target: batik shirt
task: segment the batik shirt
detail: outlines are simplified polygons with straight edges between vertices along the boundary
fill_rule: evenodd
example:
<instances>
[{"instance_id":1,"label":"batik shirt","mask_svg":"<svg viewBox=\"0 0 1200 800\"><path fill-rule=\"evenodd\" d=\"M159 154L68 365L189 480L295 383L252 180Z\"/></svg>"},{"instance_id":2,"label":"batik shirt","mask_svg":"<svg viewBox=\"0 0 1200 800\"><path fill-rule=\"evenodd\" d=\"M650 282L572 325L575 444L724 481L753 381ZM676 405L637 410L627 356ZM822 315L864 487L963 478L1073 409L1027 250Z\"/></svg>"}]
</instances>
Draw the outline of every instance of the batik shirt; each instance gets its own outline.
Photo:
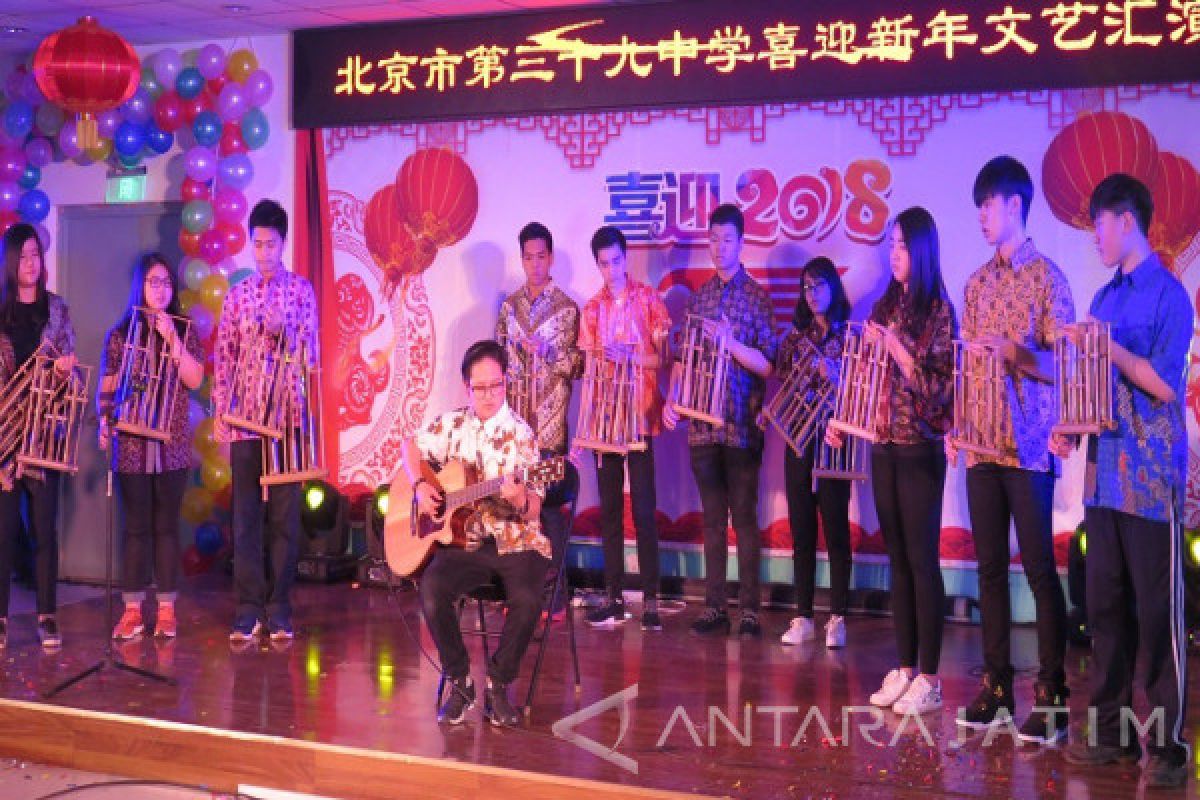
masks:
<instances>
[{"instance_id":1,"label":"batik shirt","mask_svg":"<svg viewBox=\"0 0 1200 800\"><path fill-rule=\"evenodd\" d=\"M537 443L532 429L505 405L488 420L482 420L468 407L448 412L436 418L416 435L415 444L422 458L439 470L452 459L477 469L479 481L498 478L539 462ZM494 537L500 555L534 550L549 560L551 556L550 541L542 534L540 520L523 520L518 509L497 495L480 502L478 512L470 517L467 526L468 547L477 547L484 537ZM527 484L527 490L544 499L544 488Z\"/></svg>"},{"instance_id":2,"label":"batik shirt","mask_svg":"<svg viewBox=\"0 0 1200 800\"><path fill-rule=\"evenodd\" d=\"M112 456L113 468L119 473L158 473L192 467L192 434L188 418L189 392L176 373L175 401L171 409L168 428L170 437L166 442L119 432L116 437L117 446ZM127 328L126 324L118 324L109 331L106 337L104 355L101 367L101 383L106 378L117 376L122 364ZM202 362L204 357L203 349L193 328L189 326L183 348L196 360ZM115 400L112 392L100 391L97 396L98 411L103 417L113 414ZM160 341L154 333L155 341Z\"/></svg>"},{"instance_id":3,"label":"batik shirt","mask_svg":"<svg viewBox=\"0 0 1200 800\"><path fill-rule=\"evenodd\" d=\"M511 405L516 402L515 391L532 369L536 388L537 408L526 421L536 432L539 449L563 455L567 449L567 415L573 381L582 374L583 358L576 345L579 332L579 309L576 303L555 285L550 284L536 298L531 297L527 284L502 302L496 326L496 340L507 349L509 360L508 400ZM522 348L517 347L515 341L520 336L534 336L549 346L545 359L534 359Z\"/></svg>"},{"instance_id":4,"label":"batik shirt","mask_svg":"<svg viewBox=\"0 0 1200 800\"><path fill-rule=\"evenodd\" d=\"M758 350L770 361L774 358L775 339L772 327L772 310L769 298L764 289L740 266L735 275L727 282L722 281L719 274L713 276L689 300L687 312L713 321L728 320L733 338L743 344ZM762 407L766 382L730 357L725 394L725 425L717 426L695 420L689 420L688 443L693 447L718 444L761 451L763 444L763 432L757 427L757 417Z\"/></svg>"},{"instance_id":5,"label":"batik shirt","mask_svg":"<svg viewBox=\"0 0 1200 800\"><path fill-rule=\"evenodd\" d=\"M953 380L953 342L957 334L957 326L953 308L948 299L941 298L933 302L929 315L915 330L907 303L890 303L882 299L872 310L870 320L895 332L900 342L914 359L911 377L906 378L895 360L890 358L877 413L877 433L879 443L914 444L941 438L952 424Z\"/></svg>"},{"instance_id":6,"label":"batik shirt","mask_svg":"<svg viewBox=\"0 0 1200 800\"><path fill-rule=\"evenodd\" d=\"M1157 374L1176 393L1173 402L1159 402L1114 368L1115 429L1089 437L1084 496L1085 505L1107 508L1158 521L1170 520L1171 511L1181 514L1185 491L1188 453L1184 408L1189 351L1193 334L1194 312L1187 291L1154 254L1128 274L1118 274L1094 296L1089 314L1109 325L1113 340L1134 355L1148 360Z\"/></svg>"},{"instance_id":7,"label":"batik shirt","mask_svg":"<svg viewBox=\"0 0 1200 800\"><path fill-rule=\"evenodd\" d=\"M214 377L211 396L217 412L216 437L219 441L253 440L259 437L255 434L227 426L220 421L220 415L228 409L236 364L241 348L247 346L260 329L273 336L283 336L295 348L303 347L311 364L319 364L317 304L314 291L308 280L279 267L268 281L258 272L231 288L225 299L218 327L214 363Z\"/></svg>"},{"instance_id":8,"label":"batik shirt","mask_svg":"<svg viewBox=\"0 0 1200 800\"><path fill-rule=\"evenodd\" d=\"M1008 262L997 254L969 278L965 291L965 303L962 321L962 338L968 341L990 336L1005 337L1032 351L1052 352L1057 329L1075 321L1074 301L1066 278L1056 265L1036 250L1031 239L1026 239ZM982 457L972 451L967 453L967 467L985 462L1037 471L1056 470L1055 460L1048 450L1050 432L1058 417L1055 388L1052 383L1037 380L1014 369L1004 378L1009 414L1003 426L1000 447L1005 453L997 457Z\"/></svg>"},{"instance_id":9,"label":"batik shirt","mask_svg":"<svg viewBox=\"0 0 1200 800\"><path fill-rule=\"evenodd\" d=\"M630 280L621 296L617 297L605 286L585 304L579 342L580 348L585 354L608 345L632 345L638 355L660 358L670 327L669 313L657 292L647 284ZM642 419L643 429L649 436L657 435L661 430L661 414L663 399L658 386L658 368L643 366L640 370L641 395L637 399L637 407Z\"/></svg>"}]
</instances>

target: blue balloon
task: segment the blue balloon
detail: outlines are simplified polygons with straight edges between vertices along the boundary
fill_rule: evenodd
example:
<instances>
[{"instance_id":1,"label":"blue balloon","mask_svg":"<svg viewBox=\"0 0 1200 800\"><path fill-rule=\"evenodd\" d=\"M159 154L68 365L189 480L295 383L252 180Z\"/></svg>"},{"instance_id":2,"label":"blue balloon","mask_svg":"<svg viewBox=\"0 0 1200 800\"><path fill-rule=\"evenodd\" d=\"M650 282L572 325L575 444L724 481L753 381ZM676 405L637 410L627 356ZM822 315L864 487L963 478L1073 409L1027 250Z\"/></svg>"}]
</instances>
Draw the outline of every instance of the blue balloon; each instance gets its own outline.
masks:
<instances>
[{"instance_id":1,"label":"blue balloon","mask_svg":"<svg viewBox=\"0 0 1200 800\"><path fill-rule=\"evenodd\" d=\"M205 79L197 67L188 67L180 72L176 80L176 90L179 96L184 100L192 99L199 95L205 86Z\"/></svg>"},{"instance_id":2,"label":"blue balloon","mask_svg":"<svg viewBox=\"0 0 1200 800\"><path fill-rule=\"evenodd\" d=\"M251 108L243 117L241 121L241 129L244 141L250 150L257 150L265 144L269 135L269 125L265 115L259 108Z\"/></svg>"},{"instance_id":3,"label":"blue balloon","mask_svg":"<svg viewBox=\"0 0 1200 800\"><path fill-rule=\"evenodd\" d=\"M34 223L40 222L46 218L50 209L50 202L46 193L38 189L32 189L22 194L19 200L17 209L19 214L26 222Z\"/></svg>"},{"instance_id":4,"label":"blue balloon","mask_svg":"<svg viewBox=\"0 0 1200 800\"><path fill-rule=\"evenodd\" d=\"M32 129L34 121L34 112L29 103L22 100L18 100L12 103L5 112L4 120L5 130L12 138L20 140L29 134Z\"/></svg>"},{"instance_id":5,"label":"blue balloon","mask_svg":"<svg viewBox=\"0 0 1200 800\"><path fill-rule=\"evenodd\" d=\"M197 115L193 124L193 132L196 142L202 146L209 147L216 145L220 140L222 133L222 121L215 111L204 111Z\"/></svg>"},{"instance_id":6,"label":"blue balloon","mask_svg":"<svg viewBox=\"0 0 1200 800\"><path fill-rule=\"evenodd\" d=\"M215 555L224 541L219 528L215 523L207 522L195 528L194 537L194 543L198 552L207 556Z\"/></svg>"},{"instance_id":7,"label":"blue balloon","mask_svg":"<svg viewBox=\"0 0 1200 800\"><path fill-rule=\"evenodd\" d=\"M154 123L150 121L146 128L146 144L149 149L157 154L166 154L172 148L174 141L174 135L170 132L165 131L160 128Z\"/></svg>"},{"instance_id":8,"label":"blue balloon","mask_svg":"<svg viewBox=\"0 0 1200 800\"><path fill-rule=\"evenodd\" d=\"M27 164L21 176L18 180L18 185L24 189L32 189L37 186L41 178L41 169L31 164Z\"/></svg>"},{"instance_id":9,"label":"blue balloon","mask_svg":"<svg viewBox=\"0 0 1200 800\"><path fill-rule=\"evenodd\" d=\"M145 131L142 126L130 121L125 121L118 126L113 138L113 145L118 155L129 158L138 155L145 143Z\"/></svg>"}]
</instances>

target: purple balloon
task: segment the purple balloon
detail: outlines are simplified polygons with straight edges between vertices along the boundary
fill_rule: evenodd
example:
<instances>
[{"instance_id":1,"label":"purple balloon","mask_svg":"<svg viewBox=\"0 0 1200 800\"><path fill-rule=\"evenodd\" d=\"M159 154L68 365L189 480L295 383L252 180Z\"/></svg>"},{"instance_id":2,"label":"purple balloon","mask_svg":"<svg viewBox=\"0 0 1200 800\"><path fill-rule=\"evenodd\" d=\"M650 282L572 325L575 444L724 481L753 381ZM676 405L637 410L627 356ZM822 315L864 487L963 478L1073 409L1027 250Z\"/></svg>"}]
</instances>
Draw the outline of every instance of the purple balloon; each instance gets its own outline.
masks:
<instances>
[{"instance_id":1,"label":"purple balloon","mask_svg":"<svg viewBox=\"0 0 1200 800\"><path fill-rule=\"evenodd\" d=\"M68 119L64 123L59 132L58 139L58 143L61 150L66 158L76 158L83 152L78 142L77 125L76 120L72 119Z\"/></svg>"},{"instance_id":2,"label":"purple balloon","mask_svg":"<svg viewBox=\"0 0 1200 800\"><path fill-rule=\"evenodd\" d=\"M5 93L10 101L20 100L24 89L24 79L26 72L22 69L18 69L8 75L5 84Z\"/></svg>"},{"instance_id":3,"label":"purple balloon","mask_svg":"<svg viewBox=\"0 0 1200 800\"><path fill-rule=\"evenodd\" d=\"M244 190L249 184L253 178L253 167L249 158L244 154L236 154L221 158L219 164L220 182L239 190Z\"/></svg>"},{"instance_id":4,"label":"purple balloon","mask_svg":"<svg viewBox=\"0 0 1200 800\"><path fill-rule=\"evenodd\" d=\"M112 138L122 121L122 115L117 109L111 109L100 113L96 117L98 134L102 138Z\"/></svg>"},{"instance_id":5,"label":"purple balloon","mask_svg":"<svg viewBox=\"0 0 1200 800\"><path fill-rule=\"evenodd\" d=\"M216 109L223 122L237 121L244 115L248 107L242 86L235 81L229 81L222 89L217 99Z\"/></svg>"},{"instance_id":6,"label":"purple balloon","mask_svg":"<svg viewBox=\"0 0 1200 800\"><path fill-rule=\"evenodd\" d=\"M188 313L192 320L195 331L197 335L200 339L207 339L211 335L215 322L215 318L212 312L201 303L197 302L190 308Z\"/></svg>"},{"instance_id":7,"label":"purple balloon","mask_svg":"<svg viewBox=\"0 0 1200 800\"><path fill-rule=\"evenodd\" d=\"M195 146L187 152L185 160L185 173L193 180L199 182L207 182L213 178L217 170L217 161L215 153L209 148L201 146Z\"/></svg>"},{"instance_id":8,"label":"purple balloon","mask_svg":"<svg viewBox=\"0 0 1200 800\"><path fill-rule=\"evenodd\" d=\"M35 108L46 102L46 99L37 83L36 76L32 73L27 73L25 77L22 92L23 98Z\"/></svg>"},{"instance_id":9,"label":"purple balloon","mask_svg":"<svg viewBox=\"0 0 1200 800\"><path fill-rule=\"evenodd\" d=\"M119 108L121 112L127 120L139 125L145 123L150 117L153 107L153 103L147 91L139 87L130 99Z\"/></svg>"},{"instance_id":10,"label":"purple balloon","mask_svg":"<svg viewBox=\"0 0 1200 800\"><path fill-rule=\"evenodd\" d=\"M28 142L25 149L26 158L29 164L40 169L50 163L53 159L53 145L48 139L40 137L35 137Z\"/></svg>"},{"instance_id":11,"label":"purple balloon","mask_svg":"<svg viewBox=\"0 0 1200 800\"><path fill-rule=\"evenodd\" d=\"M25 165L25 156L21 150L6 148L0 152L0 182L8 183L18 181L24 171Z\"/></svg>"},{"instance_id":12,"label":"purple balloon","mask_svg":"<svg viewBox=\"0 0 1200 800\"><path fill-rule=\"evenodd\" d=\"M244 87L249 106L260 107L266 104L273 92L273 82L269 74L265 70L259 69L254 72L248 77Z\"/></svg>"},{"instance_id":13,"label":"purple balloon","mask_svg":"<svg viewBox=\"0 0 1200 800\"><path fill-rule=\"evenodd\" d=\"M5 181L0 183L0 212L10 212L16 210L20 199L21 191L18 185L14 182Z\"/></svg>"},{"instance_id":14,"label":"purple balloon","mask_svg":"<svg viewBox=\"0 0 1200 800\"><path fill-rule=\"evenodd\" d=\"M196 66L207 81L219 76L224 72L227 58L224 50L219 45L211 43L202 47L197 56Z\"/></svg>"},{"instance_id":15,"label":"purple balloon","mask_svg":"<svg viewBox=\"0 0 1200 800\"><path fill-rule=\"evenodd\" d=\"M166 87L173 87L179 74L183 68L183 61L179 52L173 48L166 48L158 53L154 58L153 66L155 74L161 84Z\"/></svg>"}]
</instances>

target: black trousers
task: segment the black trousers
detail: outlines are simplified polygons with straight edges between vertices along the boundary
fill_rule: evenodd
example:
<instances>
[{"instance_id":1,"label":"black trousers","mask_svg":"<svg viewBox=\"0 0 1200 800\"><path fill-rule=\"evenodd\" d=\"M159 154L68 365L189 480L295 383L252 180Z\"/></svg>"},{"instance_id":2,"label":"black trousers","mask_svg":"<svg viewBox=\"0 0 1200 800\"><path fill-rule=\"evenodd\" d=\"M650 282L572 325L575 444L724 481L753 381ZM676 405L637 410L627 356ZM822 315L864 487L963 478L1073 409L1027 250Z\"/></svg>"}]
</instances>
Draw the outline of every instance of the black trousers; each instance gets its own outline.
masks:
<instances>
[{"instance_id":1,"label":"black trousers","mask_svg":"<svg viewBox=\"0 0 1200 800\"><path fill-rule=\"evenodd\" d=\"M1121 709L1132 707L1134 668L1139 659L1143 665L1143 686L1152 709L1162 709L1164 726L1150 731L1149 750L1178 765L1184 762L1188 753L1181 729L1186 716L1186 634L1184 628L1182 542L1181 530L1176 526L1105 508L1087 507L1084 514L1087 537L1086 575L1088 622L1092 635L1091 705L1097 709L1097 741L1110 745L1121 745ZM1128 741L1133 741L1134 729L1127 725Z\"/></svg>"},{"instance_id":2,"label":"black trousers","mask_svg":"<svg viewBox=\"0 0 1200 800\"><path fill-rule=\"evenodd\" d=\"M758 522L757 508L761 451L718 445L703 445L690 448L690 458L702 505L705 561L706 603L708 607L723 610L727 607L726 580L728 553L728 526L731 519L736 536L739 586L739 604L742 610L756 612L760 606L761 533Z\"/></svg>"},{"instance_id":3,"label":"black trousers","mask_svg":"<svg viewBox=\"0 0 1200 800\"><path fill-rule=\"evenodd\" d=\"M179 541L179 527L181 500L186 487L188 470L181 469L158 473L117 473L124 520L124 589L128 594L145 591L153 577L157 592L162 596L176 593L180 550Z\"/></svg>"},{"instance_id":4,"label":"black trousers","mask_svg":"<svg viewBox=\"0 0 1200 800\"><path fill-rule=\"evenodd\" d=\"M1052 536L1054 474L992 464L980 464L967 470L967 487L970 518L978 563L980 608L985 668L995 682L1010 684L1013 674L1010 656L1011 608L1009 586L1010 549L1009 544L1010 518L1015 528L1021 561L1035 601L1039 664L1038 682L1053 690L1065 685L1066 614L1064 593L1055 567Z\"/></svg>"},{"instance_id":5,"label":"black trousers","mask_svg":"<svg viewBox=\"0 0 1200 800\"><path fill-rule=\"evenodd\" d=\"M633 521L636 535L639 570L645 600L654 600L658 594L660 572L657 523L655 516L657 507L653 447L652 442L648 441L645 451L631 451L625 456L610 453L596 454L596 468L600 506L600 517L604 559L604 577L608 598L620 601L624 585L624 483L626 466L628 470Z\"/></svg>"},{"instance_id":6,"label":"black trousers","mask_svg":"<svg viewBox=\"0 0 1200 800\"><path fill-rule=\"evenodd\" d=\"M0 616L6 617L8 613L14 552L17 538L22 530L21 517L21 503L24 496L27 503L27 530L34 543L35 551L36 605L38 614L55 614L59 557L57 519L60 473L46 470L44 479L39 480L26 476L16 481L11 491L0 491Z\"/></svg>"},{"instance_id":7,"label":"black trousers","mask_svg":"<svg viewBox=\"0 0 1200 800\"><path fill-rule=\"evenodd\" d=\"M919 667L921 673L934 674L938 671L944 624L944 589L939 559L941 516L946 462L942 441L936 440L911 445L877 444L872 447L872 482L876 508L889 557L891 601L900 667Z\"/></svg>"},{"instance_id":8,"label":"black trousers","mask_svg":"<svg viewBox=\"0 0 1200 800\"><path fill-rule=\"evenodd\" d=\"M815 456L815 441L800 458L788 447L785 454L785 489L793 547L794 578L798 616L811 618L813 614L818 528L818 508L825 536L830 572L830 601L832 615L846 615L852 560L848 515L851 487L850 481L818 479L815 493L812 484L812 474Z\"/></svg>"},{"instance_id":9,"label":"black trousers","mask_svg":"<svg viewBox=\"0 0 1200 800\"><path fill-rule=\"evenodd\" d=\"M439 548L421 575L420 592L423 614L438 651L443 670L448 678L460 680L469 675L469 658L463 639L456 607L458 597L474 588L488 584L498 577L503 585L508 609L498 646L487 666L487 674L495 683L509 685L517 678L522 658L528 646L542 610L544 574L550 562L540 554L532 550L500 555L497 550L495 540L489 535L478 550L471 552L456 548Z\"/></svg>"},{"instance_id":10,"label":"black trousers","mask_svg":"<svg viewBox=\"0 0 1200 800\"><path fill-rule=\"evenodd\" d=\"M231 447L232 492L231 497L232 527L234 539L234 585L238 617L273 615L289 617L291 613L290 592L294 582L299 550L301 484L288 484L270 487L267 502L263 502L259 479L262 473L261 442L256 439L232 442ZM269 570L264 558L264 545L269 555Z\"/></svg>"}]
</instances>

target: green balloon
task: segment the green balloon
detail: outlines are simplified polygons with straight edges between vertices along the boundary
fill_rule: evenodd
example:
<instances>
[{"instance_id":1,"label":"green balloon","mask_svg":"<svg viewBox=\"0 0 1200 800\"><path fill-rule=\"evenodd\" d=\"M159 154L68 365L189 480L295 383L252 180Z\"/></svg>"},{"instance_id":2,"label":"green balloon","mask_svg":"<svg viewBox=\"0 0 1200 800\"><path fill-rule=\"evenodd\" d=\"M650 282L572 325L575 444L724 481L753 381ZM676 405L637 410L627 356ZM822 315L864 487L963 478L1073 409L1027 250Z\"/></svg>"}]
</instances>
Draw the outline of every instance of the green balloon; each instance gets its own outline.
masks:
<instances>
[{"instance_id":1,"label":"green balloon","mask_svg":"<svg viewBox=\"0 0 1200 800\"><path fill-rule=\"evenodd\" d=\"M141 75L140 86L150 94L152 98L156 98L162 93L162 87L152 67L147 65L142 68Z\"/></svg>"},{"instance_id":2,"label":"green balloon","mask_svg":"<svg viewBox=\"0 0 1200 800\"><path fill-rule=\"evenodd\" d=\"M191 233L198 234L208 229L213 221L213 210L211 204L204 200L194 200L185 204L182 213L183 226Z\"/></svg>"},{"instance_id":3,"label":"green balloon","mask_svg":"<svg viewBox=\"0 0 1200 800\"><path fill-rule=\"evenodd\" d=\"M241 125L243 139L249 150L256 150L260 148L266 143L269 136L269 126L266 116L260 109L254 108L247 112L243 117Z\"/></svg>"}]
</instances>

